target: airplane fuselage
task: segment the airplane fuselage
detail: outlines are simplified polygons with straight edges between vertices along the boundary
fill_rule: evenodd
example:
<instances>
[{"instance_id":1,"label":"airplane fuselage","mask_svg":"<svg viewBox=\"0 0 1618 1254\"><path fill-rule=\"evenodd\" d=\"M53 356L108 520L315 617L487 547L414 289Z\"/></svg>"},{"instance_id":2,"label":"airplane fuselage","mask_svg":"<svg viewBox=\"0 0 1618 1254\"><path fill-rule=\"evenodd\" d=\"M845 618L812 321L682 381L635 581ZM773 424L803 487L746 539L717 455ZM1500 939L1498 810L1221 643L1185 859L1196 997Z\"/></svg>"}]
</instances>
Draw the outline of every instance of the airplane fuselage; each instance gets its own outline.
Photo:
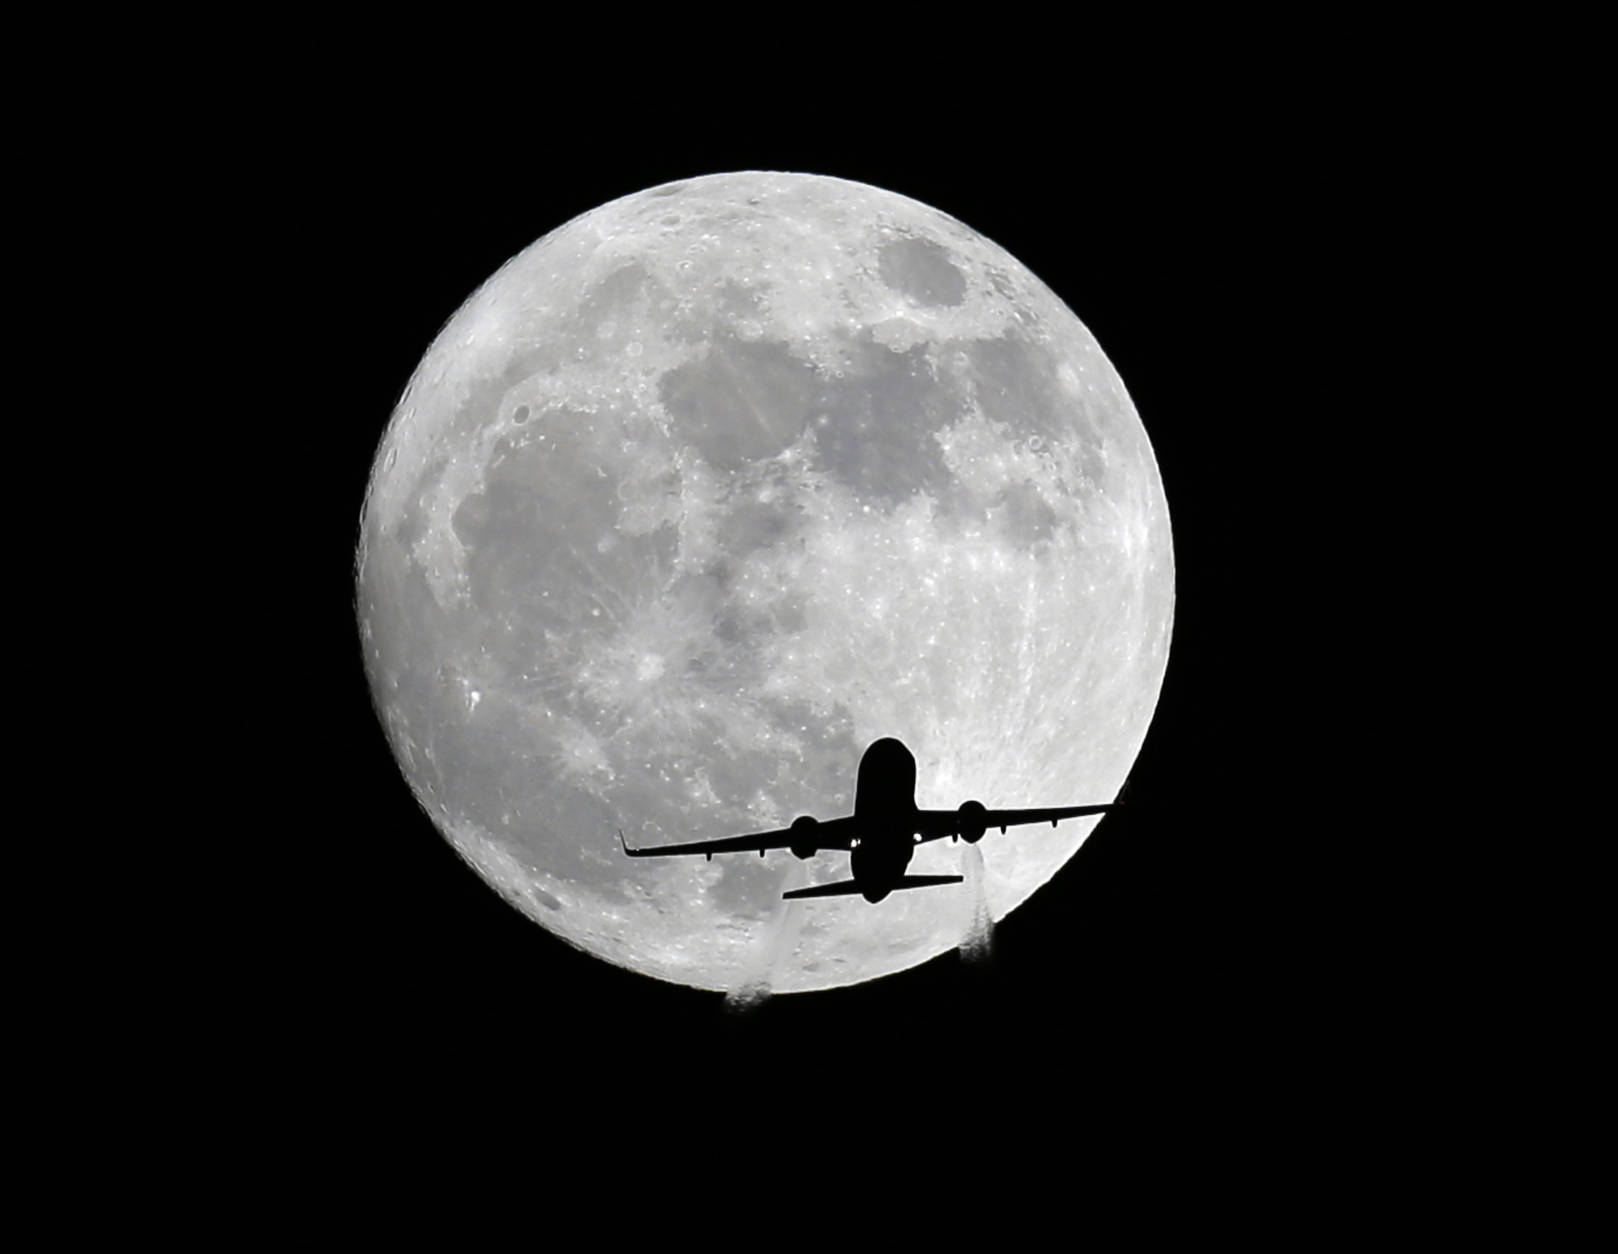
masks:
<instances>
[{"instance_id":1,"label":"airplane fuselage","mask_svg":"<svg viewBox=\"0 0 1618 1254\"><path fill-rule=\"evenodd\" d=\"M906 746L895 738L876 739L866 750L860 762L854 810L857 834L850 858L851 871L863 897L872 902L880 901L896 888L914 856L917 808L915 803L916 761Z\"/></svg>"}]
</instances>

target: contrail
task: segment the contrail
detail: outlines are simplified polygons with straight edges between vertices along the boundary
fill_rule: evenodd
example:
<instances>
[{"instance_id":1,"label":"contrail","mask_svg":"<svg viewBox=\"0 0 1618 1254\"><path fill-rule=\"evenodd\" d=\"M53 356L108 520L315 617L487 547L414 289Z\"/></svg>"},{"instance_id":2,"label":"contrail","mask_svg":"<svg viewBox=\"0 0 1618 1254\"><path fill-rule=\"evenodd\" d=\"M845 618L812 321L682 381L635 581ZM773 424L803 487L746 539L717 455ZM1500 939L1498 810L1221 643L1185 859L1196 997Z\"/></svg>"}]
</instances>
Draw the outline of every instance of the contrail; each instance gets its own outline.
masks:
<instances>
[{"instance_id":1,"label":"contrail","mask_svg":"<svg viewBox=\"0 0 1618 1254\"><path fill-rule=\"evenodd\" d=\"M781 963L794 953L802 920L802 902L781 900L777 902L775 909L753 948L746 974L740 984L725 995L725 1006L729 1011L744 1012L757 1008L772 995L775 974ZM799 886L794 880L805 879L796 865L789 865L777 889L783 892Z\"/></svg>"},{"instance_id":2,"label":"contrail","mask_svg":"<svg viewBox=\"0 0 1618 1254\"><path fill-rule=\"evenodd\" d=\"M974 844L966 844L962 860L969 913L967 928L958 948L963 958L968 962L979 963L990 958L992 946L993 922L986 899L984 867L981 850Z\"/></svg>"}]
</instances>

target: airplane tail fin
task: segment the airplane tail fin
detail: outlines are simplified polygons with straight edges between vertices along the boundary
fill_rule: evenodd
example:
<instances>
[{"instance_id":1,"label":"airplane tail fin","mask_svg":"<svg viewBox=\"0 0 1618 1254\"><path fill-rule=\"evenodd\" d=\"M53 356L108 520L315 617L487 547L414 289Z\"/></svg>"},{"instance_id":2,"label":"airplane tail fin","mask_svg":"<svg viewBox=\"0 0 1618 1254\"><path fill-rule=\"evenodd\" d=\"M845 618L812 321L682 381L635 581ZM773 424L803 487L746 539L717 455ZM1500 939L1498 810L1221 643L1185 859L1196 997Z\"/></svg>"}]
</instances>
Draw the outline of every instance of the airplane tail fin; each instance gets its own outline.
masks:
<instances>
[{"instance_id":1,"label":"airplane tail fin","mask_svg":"<svg viewBox=\"0 0 1618 1254\"><path fill-rule=\"evenodd\" d=\"M857 882L851 880L793 890L782 894L783 900L853 895L863 895L863 890ZM891 891L962 882L964 877L960 875L906 875L899 879Z\"/></svg>"},{"instance_id":2,"label":"airplane tail fin","mask_svg":"<svg viewBox=\"0 0 1618 1254\"><path fill-rule=\"evenodd\" d=\"M962 882L965 876L960 875L907 875L900 878L896 886L897 889L915 888Z\"/></svg>"}]
</instances>

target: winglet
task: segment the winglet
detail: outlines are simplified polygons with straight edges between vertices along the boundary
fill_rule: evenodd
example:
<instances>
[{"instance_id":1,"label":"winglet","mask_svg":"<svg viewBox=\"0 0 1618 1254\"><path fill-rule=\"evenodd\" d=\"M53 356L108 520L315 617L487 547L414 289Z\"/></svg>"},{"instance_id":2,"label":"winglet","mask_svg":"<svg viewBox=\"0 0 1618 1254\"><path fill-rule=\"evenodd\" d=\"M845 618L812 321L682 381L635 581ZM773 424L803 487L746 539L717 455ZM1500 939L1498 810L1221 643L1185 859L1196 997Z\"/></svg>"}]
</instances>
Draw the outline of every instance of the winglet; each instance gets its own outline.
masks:
<instances>
[{"instance_id":1,"label":"winglet","mask_svg":"<svg viewBox=\"0 0 1618 1254\"><path fill-rule=\"evenodd\" d=\"M618 831L621 846L625 854L632 857L637 856L639 851L630 850L626 843L621 827Z\"/></svg>"}]
</instances>

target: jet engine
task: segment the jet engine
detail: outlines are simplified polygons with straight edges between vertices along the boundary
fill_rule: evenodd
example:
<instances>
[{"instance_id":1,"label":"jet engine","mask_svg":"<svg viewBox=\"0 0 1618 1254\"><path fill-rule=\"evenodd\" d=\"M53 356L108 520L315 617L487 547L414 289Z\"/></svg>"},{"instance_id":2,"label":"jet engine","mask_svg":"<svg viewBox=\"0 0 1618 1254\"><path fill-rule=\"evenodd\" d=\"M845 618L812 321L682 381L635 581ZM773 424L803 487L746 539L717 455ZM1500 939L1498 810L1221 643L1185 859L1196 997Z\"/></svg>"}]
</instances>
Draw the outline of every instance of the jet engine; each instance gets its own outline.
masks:
<instances>
[{"instance_id":1,"label":"jet engine","mask_svg":"<svg viewBox=\"0 0 1618 1254\"><path fill-rule=\"evenodd\" d=\"M819 822L811 816L803 815L794 820L790 826L791 834L789 848L792 854L799 859L806 859L814 855L818 848L814 839L814 834Z\"/></svg>"},{"instance_id":2,"label":"jet engine","mask_svg":"<svg viewBox=\"0 0 1618 1254\"><path fill-rule=\"evenodd\" d=\"M962 803L958 810L957 826L959 836L970 844L976 844L986 832L986 809L980 801L969 800Z\"/></svg>"}]
</instances>

